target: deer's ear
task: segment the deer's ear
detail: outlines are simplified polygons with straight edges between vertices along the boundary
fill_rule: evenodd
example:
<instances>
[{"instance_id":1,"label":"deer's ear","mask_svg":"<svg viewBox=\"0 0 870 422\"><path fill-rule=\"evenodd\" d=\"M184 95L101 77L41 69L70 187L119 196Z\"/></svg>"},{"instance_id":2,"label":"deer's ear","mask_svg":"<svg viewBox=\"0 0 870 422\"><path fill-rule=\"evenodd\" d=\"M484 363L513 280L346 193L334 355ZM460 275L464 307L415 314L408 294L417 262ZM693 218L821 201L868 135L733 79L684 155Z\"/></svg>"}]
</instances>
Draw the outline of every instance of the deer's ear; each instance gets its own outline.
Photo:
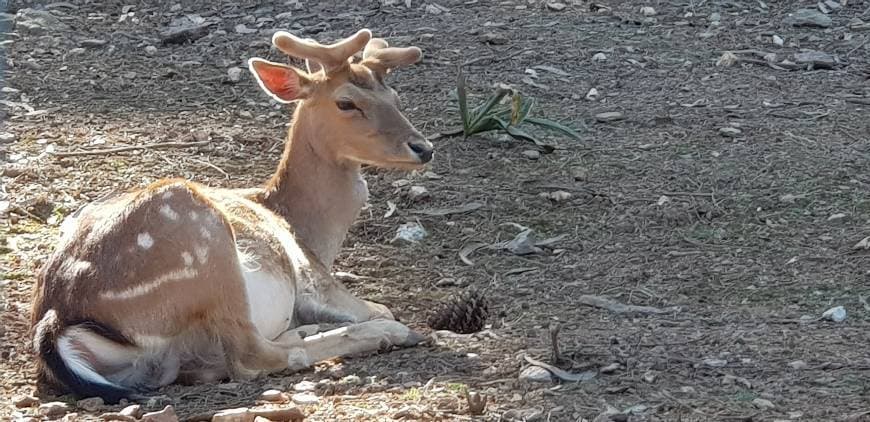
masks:
<instances>
[{"instance_id":1,"label":"deer's ear","mask_svg":"<svg viewBox=\"0 0 870 422\"><path fill-rule=\"evenodd\" d=\"M276 100L283 103L287 103L306 98L309 92L311 84L310 80L300 71L292 67L277 63L271 62L258 58L253 58L248 61L249 69L256 79L262 89Z\"/></svg>"}]
</instances>

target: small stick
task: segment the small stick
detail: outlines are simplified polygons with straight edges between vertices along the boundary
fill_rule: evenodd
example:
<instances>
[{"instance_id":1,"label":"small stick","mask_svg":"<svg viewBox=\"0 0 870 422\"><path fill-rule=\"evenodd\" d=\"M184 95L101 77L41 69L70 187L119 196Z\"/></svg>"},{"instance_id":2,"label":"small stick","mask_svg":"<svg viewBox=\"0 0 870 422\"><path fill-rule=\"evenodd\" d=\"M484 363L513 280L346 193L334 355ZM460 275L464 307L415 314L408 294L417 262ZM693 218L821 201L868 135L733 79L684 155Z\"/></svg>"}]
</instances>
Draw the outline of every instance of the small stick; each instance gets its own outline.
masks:
<instances>
[{"instance_id":1,"label":"small stick","mask_svg":"<svg viewBox=\"0 0 870 422\"><path fill-rule=\"evenodd\" d=\"M462 66L469 66L478 62L489 59L493 62L499 62L503 61L508 60L518 55L531 51L531 49L521 49L514 52L505 56L498 57L490 55L477 57L466 61L462 63Z\"/></svg>"},{"instance_id":2,"label":"small stick","mask_svg":"<svg viewBox=\"0 0 870 422\"><path fill-rule=\"evenodd\" d=\"M577 300L578 303L586 305L605 309L618 314L632 313L647 314L663 314L672 312L676 309L662 309L648 306L626 305L603 297L588 295L582 295Z\"/></svg>"},{"instance_id":3,"label":"small stick","mask_svg":"<svg viewBox=\"0 0 870 422\"><path fill-rule=\"evenodd\" d=\"M549 326L549 331L551 343L552 355L551 359L554 364L558 364L561 360L558 341L558 336L561 329L561 324L558 322L552 322Z\"/></svg>"},{"instance_id":4,"label":"small stick","mask_svg":"<svg viewBox=\"0 0 870 422\"><path fill-rule=\"evenodd\" d=\"M228 173L219 167L207 161L195 159L192 159L192 161L205 165L216 170L222 174L226 179L230 178Z\"/></svg>"},{"instance_id":5,"label":"small stick","mask_svg":"<svg viewBox=\"0 0 870 422\"><path fill-rule=\"evenodd\" d=\"M38 222L46 225L46 220L28 211L22 207L18 205L13 205L10 207L10 211L29 217Z\"/></svg>"},{"instance_id":6,"label":"small stick","mask_svg":"<svg viewBox=\"0 0 870 422\"><path fill-rule=\"evenodd\" d=\"M437 133L427 136L427 140L437 140L443 138L451 137L463 134L464 132L462 128L457 129L451 129L441 132Z\"/></svg>"},{"instance_id":7,"label":"small stick","mask_svg":"<svg viewBox=\"0 0 870 422\"><path fill-rule=\"evenodd\" d=\"M200 141L198 142L170 142L118 147L117 148L97 149L81 151L61 152L52 153L55 157L65 157L112 154L114 153L138 150L149 149L176 148L183 148L203 146L209 144L211 141Z\"/></svg>"}]
</instances>

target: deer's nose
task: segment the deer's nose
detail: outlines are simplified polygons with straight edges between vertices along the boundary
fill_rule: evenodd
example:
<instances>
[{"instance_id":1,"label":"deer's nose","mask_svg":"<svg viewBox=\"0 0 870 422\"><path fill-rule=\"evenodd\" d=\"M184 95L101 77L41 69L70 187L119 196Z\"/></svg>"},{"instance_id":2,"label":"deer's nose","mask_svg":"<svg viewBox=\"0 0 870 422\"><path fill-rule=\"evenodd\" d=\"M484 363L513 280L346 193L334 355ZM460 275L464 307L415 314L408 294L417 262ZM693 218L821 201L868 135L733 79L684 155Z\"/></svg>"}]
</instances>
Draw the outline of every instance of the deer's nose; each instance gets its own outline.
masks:
<instances>
[{"instance_id":1,"label":"deer's nose","mask_svg":"<svg viewBox=\"0 0 870 422\"><path fill-rule=\"evenodd\" d=\"M432 158L434 153L432 145L427 141L421 142L409 142L408 146L419 158L422 163L428 163Z\"/></svg>"}]
</instances>

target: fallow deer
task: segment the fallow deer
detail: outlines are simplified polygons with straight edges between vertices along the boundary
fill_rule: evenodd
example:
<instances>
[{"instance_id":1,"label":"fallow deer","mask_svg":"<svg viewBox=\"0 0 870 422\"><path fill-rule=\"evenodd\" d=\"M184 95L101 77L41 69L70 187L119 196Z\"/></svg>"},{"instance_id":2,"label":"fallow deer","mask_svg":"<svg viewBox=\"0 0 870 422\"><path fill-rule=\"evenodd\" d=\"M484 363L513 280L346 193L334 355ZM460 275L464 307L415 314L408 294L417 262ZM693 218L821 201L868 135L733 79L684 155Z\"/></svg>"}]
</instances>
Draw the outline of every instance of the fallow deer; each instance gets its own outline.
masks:
<instances>
[{"instance_id":1,"label":"fallow deer","mask_svg":"<svg viewBox=\"0 0 870 422\"><path fill-rule=\"evenodd\" d=\"M210 382L225 378L249 379L265 372L305 368L322 359L374 351L388 346L413 346L423 337L395 320L386 306L355 298L329 271L348 230L367 199L368 190L360 171L362 164L404 169L418 169L433 158L433 147L402 114L397 93L384 82L392 69L418 62L423 55L418 47L395 48L365 30L329 46L278 31L272 39L274 46L290 56L307 60L308 71L253 57L248 66L262 89L280 103L298 102L279 167L264 188L245 190L214 189L183 180L163 180L141 189L96 202L81 209L63 225L58 245L39 273L32 309L33 341L41 379L80 396L100 396L111 402L175 382ZM312 335L311 324L351 323L339 328Z\"/></svg>"}]
</instances>

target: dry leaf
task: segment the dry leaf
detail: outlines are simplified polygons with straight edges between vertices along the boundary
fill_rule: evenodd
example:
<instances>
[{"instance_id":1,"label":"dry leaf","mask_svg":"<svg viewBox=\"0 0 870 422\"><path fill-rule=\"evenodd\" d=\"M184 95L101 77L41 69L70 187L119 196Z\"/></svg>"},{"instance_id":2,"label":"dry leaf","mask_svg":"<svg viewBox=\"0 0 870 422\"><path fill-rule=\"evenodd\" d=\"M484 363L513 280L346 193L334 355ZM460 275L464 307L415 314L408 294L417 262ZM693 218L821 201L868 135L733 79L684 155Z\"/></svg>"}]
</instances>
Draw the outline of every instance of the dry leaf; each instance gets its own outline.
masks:
<instances>
[{"instance_id":1,"label":"dry leaf","mask_svg":"<svg viewBox=\"0 0 870 422\"><path fill-rule=\"evenodd\" d=\"M469 257L474 251L481 249L488 246L487 244L479 242L473 242L463 246L459 252L459 256L461 261L467 265L472 266L475 264L470 260Z\"/></svg>"},{"instance_id":2,"label":"dry leaf","mask_svg":"<svg viewBox=\"0 0 870 422\"><path fill-rule=\"evenodd\" d=\"M383 218L385 218L385 219L390 217L394 214L397 209L397 207L395 203L391 201L387 201L388 209L389 210L385 213Z\"/></svg>"}]
</instances>

